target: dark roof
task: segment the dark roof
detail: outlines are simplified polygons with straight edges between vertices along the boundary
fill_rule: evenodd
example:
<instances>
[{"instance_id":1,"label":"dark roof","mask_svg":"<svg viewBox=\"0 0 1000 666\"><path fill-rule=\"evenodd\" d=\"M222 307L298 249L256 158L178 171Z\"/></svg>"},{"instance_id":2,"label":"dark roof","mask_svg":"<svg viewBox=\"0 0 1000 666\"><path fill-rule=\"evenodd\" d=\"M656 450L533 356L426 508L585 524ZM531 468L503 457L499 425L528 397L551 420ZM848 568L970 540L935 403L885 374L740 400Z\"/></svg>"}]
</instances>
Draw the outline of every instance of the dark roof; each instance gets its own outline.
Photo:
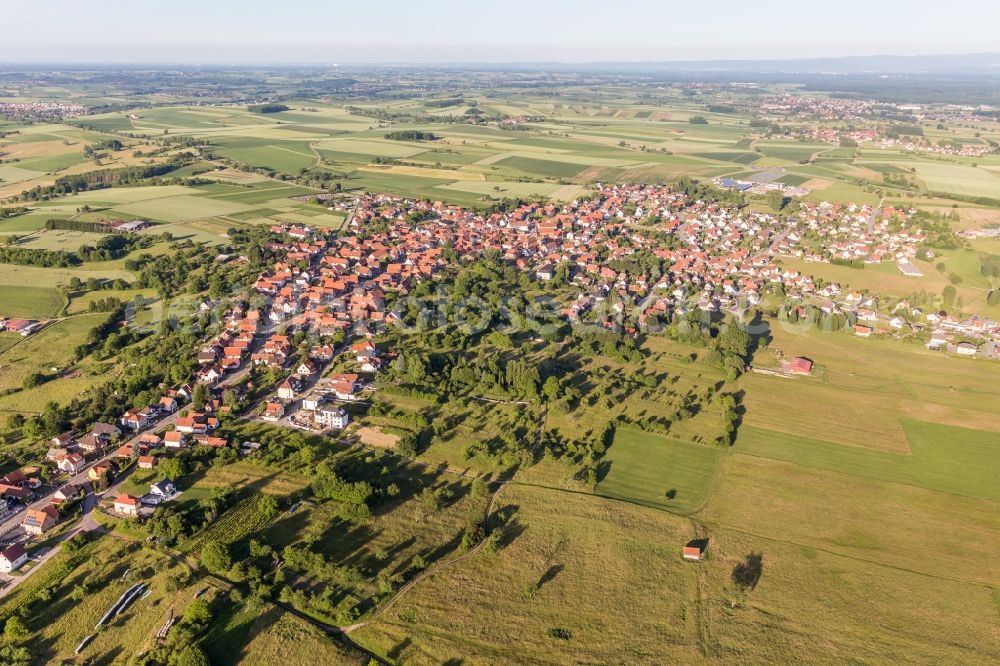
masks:
<instances>
[{"instance_id":1,"label":"dark roof","mask_svg":"<svg viewBox=\"0 0 1000 666\"><path fill-rule=\"evenodd\" d=\"M10 546L4 550L0 554L8 560L8 561L13 562L27 553L22 544L18 543Z\"/></svg>"}]
</instances>

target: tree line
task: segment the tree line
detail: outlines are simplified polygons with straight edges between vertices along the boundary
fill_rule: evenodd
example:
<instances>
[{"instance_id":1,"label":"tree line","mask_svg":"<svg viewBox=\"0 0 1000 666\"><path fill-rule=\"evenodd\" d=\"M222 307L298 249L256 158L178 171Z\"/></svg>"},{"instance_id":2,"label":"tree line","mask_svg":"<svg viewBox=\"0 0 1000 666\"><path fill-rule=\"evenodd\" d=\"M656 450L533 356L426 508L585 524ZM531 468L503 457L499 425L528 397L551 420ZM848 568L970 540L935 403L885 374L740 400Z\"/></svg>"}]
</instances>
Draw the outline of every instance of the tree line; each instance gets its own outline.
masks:
<instances>
[{"instance_id":1,"label":"tree line","mask_svg":"<svg viewBox=\"0 0 1000 666\"><path fill-rule=\"evenodd\" d=\"M248 111L252 113L265 114L287 111L291 108L286 105L277 103L263 103L250 105L246 107Z\"/></svg>"},{"instance_id":2,"label":"tree line","mask_svg":"<svg viewBox=\"0 0 1000 666\"><path fill-rule=\"evenodd\" d=\"M392 140L409 141L433 141L441 138L429 131L417 130L401 130L385 133L384 138Z\"/></svg>"}]
</instances>

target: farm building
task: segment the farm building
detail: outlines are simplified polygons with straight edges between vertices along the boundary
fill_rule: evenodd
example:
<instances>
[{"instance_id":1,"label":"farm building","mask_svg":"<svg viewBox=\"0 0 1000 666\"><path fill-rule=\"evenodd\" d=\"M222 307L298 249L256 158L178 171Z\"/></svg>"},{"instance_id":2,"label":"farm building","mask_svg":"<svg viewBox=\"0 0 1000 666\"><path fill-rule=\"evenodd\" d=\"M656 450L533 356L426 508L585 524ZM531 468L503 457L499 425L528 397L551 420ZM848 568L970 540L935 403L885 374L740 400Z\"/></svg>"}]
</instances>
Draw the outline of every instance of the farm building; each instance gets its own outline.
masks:
<instances>
[{"instance_id":1,"label":"farm building","mask_svg":"<svg viewBox=\"0 0 1000 666\"><path fill-rule=\"evenodd\" d=\"M782 364L782 370L787 373L801 375L807 375L811 374L813 363L811 360L803 357L796 357L788 361L784 361Z\"/></svg>"},{"instance_id":2,"label":"farm building","mask_svg":"<svg viewBox=\"0 0 1000 666\"><path fill-rule=\"evenodd\" d=\"M682 551L683 559L691 561L699 561L703 559L707 548L708 539L696 539L690 541L684 546Z\"/></svg>"}]
</instances>

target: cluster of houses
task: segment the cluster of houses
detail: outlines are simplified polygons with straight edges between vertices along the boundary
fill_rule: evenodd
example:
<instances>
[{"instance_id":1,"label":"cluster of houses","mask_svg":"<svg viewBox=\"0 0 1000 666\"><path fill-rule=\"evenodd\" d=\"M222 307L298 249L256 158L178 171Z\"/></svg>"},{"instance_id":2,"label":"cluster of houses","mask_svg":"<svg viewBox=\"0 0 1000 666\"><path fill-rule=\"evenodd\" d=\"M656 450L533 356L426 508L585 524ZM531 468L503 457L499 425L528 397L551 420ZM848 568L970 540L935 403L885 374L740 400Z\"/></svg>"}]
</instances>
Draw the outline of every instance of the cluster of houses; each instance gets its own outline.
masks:
<instances>
[{"instance_id":1,"label":"cluster of houses","mask_svg":"<svg viewBox=\"0 0 1000 666\"><path fill-rule=\"evenodd\" d=\"M141 408L131 408L125 411L119 419L120 425L133 432L144 430L154 425L160 420L177 412L182 400L189 400L193 393L193 387L188 383L178 389L168 389L163 397L157 402Z\"/></svg>"},{"instance_id":2,"label":"cluster of houses","mask_svg":"<svg viewBox=\"0 0 1000 666\"><path fill-rule=\"evenodd\" d=\"M349 423L349 415L337 402L349 402L357 400L363 383L359 375L351 373L335 373L322 378L306 392L302 393L302 378L295 374L278 386L275 399L267 402L261 418L266 421L276 422L285 417L287 408L298 399L301 407L289 416L293 424L318 430L346 428Z\"/></svg>"},{"instance_id":3,"label":"cluster of houses","mask_svg":"<svg viewBox=\"0 0 1000 666\"><path fill-rule=\"evenodd\" d=\"M924 139L913 137L915 138L882 138L878 143L882 149L894 148L914 152L918 152L952 156L971 157L981 157L997 153L997 148L988 144L982 143L978 144L954 143L943 141L936 143Z\"/></svg>"},{"instance_id":4,"label":"cluster of houses","mask_svg":"<svg viewBox=\"0 0 1000 666\"><path fill-rule=\"evenodd\" d=\"M562 204L525 203L502 211L483 213L437 202L407 199L385 194L360 196L351 200L351 227L366 233L335 237L296 225L276 225L274 231L288 235L285 258L256 279L255 290L271 300L267 319L328 335L342 333L363 339L357 358L360 372L378 372L380 362L369 339L377 328L398 322L401 315L385 304L388 291L405 297L416 284L439 273L447 262L445 253L472 258L490 249L542 281L554 280L561 269L578 292L559 309L564 318L611 328L622 325L622 301L639 304L634 314L637 326L683 314L695 308L707 311L733 310L759 304L763 290L778 287L790 298L823 305L841 294L838 285L819 286L811 276L778 265L782 257L814 262L895 262L904 273L915 274L914 258L925 238L912 209L874 208L869 205L804 202L791 217L741 211L689 197L669 187L627 184L600 186L594 198ZM286 338L274 336L253 358L254 363L282 365L287 357ZM643 266L629 267L629 259L640 253L653 254L666 266L655 273ZM269 403L266 418L282 419L284 404ZM674 235L680 242L665 248L662 235Z\"/></svg>"},{"instance_id":5,"label":"cluster of houses","mask_svg":"<svg viewBox=\"0 0 1000 666\"><path fill-rule=\"evenodd\" d=\"M842 290L837 283L829 283L815 293L822 298L815 303L822 314L843 314L851 323L851 331L855 336L863 338L888 334L899 336L904 334L923 333L929 334L926 345L929 350L946 351L962 356L1000 359L1000 321L975 315L961 317L938 310L928 310L912 305L905 297L881 308L878 296L855 291L849 292ZM800 319L806 315L805 306L797 306L794 310Z\"/></svg>"},{"instance_id":6,"label":"cluster of houses","mask_svg":"<svg viewBox=\"0 0 1000 666\"><path fill-rule=\"evenodd\" d=\"M121 432L116 426L97 423L91 431L78 438L69 433L52 438L46 458L47 463L53 465L57 478L64 474L72 479L61 484L42 505L27 509L19 522L23 532L29 536L43 535L57 525L66 506L82 498L85 494L84 485L89 482L95 485L107 484L117 474L117 466L100 458ZM43 491L43 470L41 466L29 465L8 473L0 478L0 516L6 516L22 505L30 505ZM13 544L0 553L0 573L9 573L20 567L27 559L23 544ZM85 470L87 476L83 481L71 480Z\"/></svg>"},{"instance_id":7,"label":"cluster of houses","mask_svg":"<svg viewBox=\"0 0 1000 666\"><path fill-rule=\"evenodd\" d=\"M122 433L121 429L114 424L95 423L87 433L80 435L70 432L52 438L45 459L55 464L59 471L73 475L80 473L87 465L89 461L101 458Z\"/></svg>"},{"instance_id":8,"label":"cluster of houses","mask_svg":"<svg viewBox=\"0 0 1000 666\"><path fill-rule=\"evenodd\" d=\"M916 256L919 248L926 238L922 229L913 221L914 209L899 209L889 206L876 210L871 205L801 202L797 213L790 216L784 221L785 236L773 249L773 255L799 258L812 262L828 262L832 260L860 261L866 264L875 264L887 261L907 263Z\"/></svg>"},{"instance_id":9,"label":"cluster of houses","mask_svg":"<svg viewBox=\"0 0 1000 666\"><path fill-rule=\"evenodd\" d=\"M766 115L786 118L815 119L834 121L866 121L886 112L899 112L895 104L863 99L844 99L802 96L787 94L785 95L766 97L759 106L760 112Z\"/></svg>"},{"instance_id":10,"label":"cluster of houses","mask_svg":"<svg viewBox=\"0 0 1000 666\"><path fill-rule=\"evenodd\" d=\"M224 330L198 351L197 357L200 367L196 374L196 382L211 385L218 383L226 374L241 369L251 355L255 339L263 327L259 310L250 308L245 310L242 306L236 306L226 314ZM253 360L257 363L256 356Z\"/></svg>"},{"instance_id":11,"label":"cluster of houses","mask_svg":"<svg viewBox=\"0 0 1000 666\"><path fill-rule=\"evenodd\" d=\"M164 501L175 498L178 494L177 488L172 480L167 477L149 485L151 490L144 496L140 497L124 493L119 494L113 501L112 509L115 514L126 517L139 517L151 513L150 507L154 507Z\"/></svg>"},{"instance_id":12,"label":"cluster of houses","mask_svg":"<svg viewBox=\"0 0 1000 666\"><path fill-rule=\"evenodd\" d=\"M813 126L802 131L801 135L813 140L834 144L838 144L843 140L852 141L858 144L865 142L871 142L876 141L879 137L879 133L877 129L873 128L862 128L864 129L821 127Z\"/></svg>"},{"instance_id":13,"label":"cluster of houses","mask_svg":"<svg viewBox=\"0 0 1000 666\"><path fill-rule=\"evenodd\" d=\"M72 117L86 115L89 111L88 107L73 103L68 103L49 101L11 102L0 102L0 115L15 119L25 117Z\"/></svg>"}]
</instances>

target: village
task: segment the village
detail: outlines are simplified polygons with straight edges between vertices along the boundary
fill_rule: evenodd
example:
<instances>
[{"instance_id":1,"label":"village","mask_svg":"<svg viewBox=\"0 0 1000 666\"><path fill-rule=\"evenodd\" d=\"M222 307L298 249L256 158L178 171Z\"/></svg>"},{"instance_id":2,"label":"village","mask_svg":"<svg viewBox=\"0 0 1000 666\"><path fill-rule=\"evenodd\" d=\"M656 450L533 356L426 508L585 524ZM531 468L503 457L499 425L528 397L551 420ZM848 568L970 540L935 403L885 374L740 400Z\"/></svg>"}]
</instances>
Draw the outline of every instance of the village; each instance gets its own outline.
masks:
<instances>
[{"instance_id":1,"label":"village","mask_svg":"<svg viewBox=\"0 0 1000 666\"><path fill-rule=\"evenodd\" d=\"M159 401L126 409L116 424L95 423L88 431L54 437L43 462L21 468L0 479L6 519L0 527L0 574L12 574L28 560L25 545L92 509L121 517L146 519L163 503L177 496L174 480L163 474L140 496L118 490L133 469L155 470L164 457L186 447L236 448L238 455L254 455L260 444L230 441L213 433L232 408L224 394L245 397L247 375L253 367L275 372L275 385L243 411L246 418L321 434L348 428L352 403L364 403L374 391L374 379L395 354L375 344L378 333L403 320L386 296L404 297L420 282L445 274L450 258L475 258L493 250L541 283L561 283L559 315L569 322L634 333L696 313L702 316L741 315L779 293L797 320L809 309L843 316L856 337L925 330L928 348L997 358L1000 322L912 306L907 300L850 290L779 265L783 257L815 262L896 262L905 276L926 237L909 210L848 204L803 203L789 216L742 211L694 199L666 186L601 186L595 199L564 205L529 203L485 214L445 204L386 195L364 195L347 201L352 213L349 233L341 235L299 224L273 225L271 248L283 256L251 286L267 305L261 308L238 300L227 310L219 331L196 352L200 368L190 383L164 390ZM784 364L786 374L809 374L812 361L797 358ZM293 340L295 333L309 333L308 344ZM7 329L24 330L21 322L7 321ZM655 257L657 266L637 259Z\"/></svg>"}]
</instances>

